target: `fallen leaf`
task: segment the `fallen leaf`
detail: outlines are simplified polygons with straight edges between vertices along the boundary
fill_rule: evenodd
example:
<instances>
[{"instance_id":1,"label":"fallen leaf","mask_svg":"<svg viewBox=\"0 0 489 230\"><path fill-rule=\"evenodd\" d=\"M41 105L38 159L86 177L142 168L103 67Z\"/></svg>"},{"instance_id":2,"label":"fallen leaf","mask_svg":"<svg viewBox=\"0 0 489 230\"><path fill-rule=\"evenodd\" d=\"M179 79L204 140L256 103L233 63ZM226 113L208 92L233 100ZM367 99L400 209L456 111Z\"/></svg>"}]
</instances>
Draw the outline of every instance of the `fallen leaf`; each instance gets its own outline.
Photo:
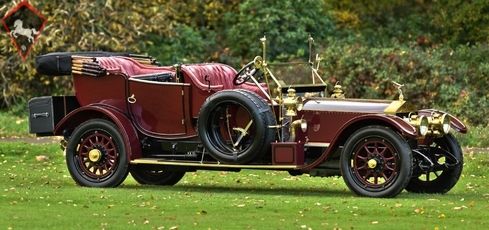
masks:
<instances>
[{"instance_id":1,"label":"fallen leaf","mask_svg":"<svg viewBox=\"0 0 489 230\"><path fill-rule=\"evenodd\" d=\"M40 156L36 156L36 160L40 162L41 161L49 161L50 160L49 157L42 155L38 155Z\"/></svg>"}]
</instances>

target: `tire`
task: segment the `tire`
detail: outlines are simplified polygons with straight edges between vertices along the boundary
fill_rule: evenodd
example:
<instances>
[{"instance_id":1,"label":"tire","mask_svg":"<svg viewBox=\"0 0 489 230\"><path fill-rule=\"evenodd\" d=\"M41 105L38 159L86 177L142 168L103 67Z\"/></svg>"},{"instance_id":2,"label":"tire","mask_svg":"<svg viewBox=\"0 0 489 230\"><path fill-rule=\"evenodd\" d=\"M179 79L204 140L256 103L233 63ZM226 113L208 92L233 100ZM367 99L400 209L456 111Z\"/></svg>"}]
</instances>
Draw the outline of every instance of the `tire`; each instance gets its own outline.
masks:
<instances>
[{"instance_id":1,"label":"tire","mask_svg":"<svg viewBox=\"0 0 489 230\"><path fill-rule=\"evenodd\" d=\"M413 171L411 150L404 138L392 130L386 127L376 126L369 126L360 129L350 136L345 145L340 158L340 169L345 183L351 191L360 196L389 198L397 196L406 186L410 179Z\"/></svg>"},{"instance_id":2,"label":"tire","mask_svg":"<svg viewBox=\"0 0 489 230\"><path fill-rule=\"evenodd\" d=\"M159 185L167 186L171 186L179 182L184 176L187 173L183 171L172 171L156 170L152 170L144 169L144 166L140 165L133 165L130 173L133 178L140 184Z\"/></svg>"},{"instance_id":3,"label":"tire","mask_svg":"<svg viewBox=\"0 0 489 230\"><path fill-rule=\"evenodd\" d=\"M237 91L246 94L251 94L252 96L257 98L257 102L261 104L262 107L269 107L267 101L258 94L249 90L243 89L235 89L232 91ZM272 118L271 116L272 120L271 122L275 122L273 116Z\"/></svg>"},{"instance_id":4,"label":"tire","mask_svg":"<svg viewBox=\"0 0 489 230\"><path fill-rule=\"evenodd\" d=\"M244 89L233 89L236 91L242 92L250 95L257 98L258 103L261 103L261 108L270 108L270 106L266 100L258 94L254 92ZM272 116L266 116L267 122L268 124L272 124L275 125L276 123L275 115L274 115L272 111ZM270 131L273 133L272 141L275 141L275 137L279 138L278 137L276 131L278 130L274 129ZM258 157L254 159L255 160L257 160ZM270 150L270 147L267 149ZM270 156L271 158L271 153Z\"/></svg>"},{"instance_id":5,"label":"tire","mask_svg":"<svg viewBox=\"0 0 489 230\"><path fill-rule=\"evenodd\" d=\"M463 153L457 140L452 134L448 134L442 137L434 139L430 146L430 156L437 160L432 162L437 166L441 167L437 170L414 175L406 187L407 191L415 193L435 193L444 194L453 188L458 181L462 173L463 167ZM452 168L449 168L441 169L446 163L450 164L454 164L457 160L444 157L442 150L449 152L460 162ZM433 175L435 179L431 179Z\"/></svg>"},{"instance_id":6,"label":"tire","mask_svg":"<svg viewBox=\"0 0 489 230\"><path fill-rule=\"evenodd\" d=\"M203 145L208 153L215 159L224 163L245 164L261 158L270 148L270 143L275 140L276 130L268 127L275 125L274 115L267 103L259 96L255 93L243 90L224 90L216 93L211 96L205 101L200 110L197 123L199 136ZM249 128L243 138L236 147L232 143L238 143L238 138L241 134L236 128L246 130L247 125ZM227 116L227 110L230 116Z\"/></svg>"},{"instance_id":7,"label":"tire","mask_svg":"<svg viewBox=\"0 0 489 230\"><path fill-rule=\"evenodd\" d=\"M111 122L101 119L92 119L83 123L75 129L68 141L66 151L66 160L68 169L71 176L78 185L90 187L116 187L124 181L128 174L128 163L127 152L125 148L124 140L119 129Z\"/></svg>"}]
</instances>

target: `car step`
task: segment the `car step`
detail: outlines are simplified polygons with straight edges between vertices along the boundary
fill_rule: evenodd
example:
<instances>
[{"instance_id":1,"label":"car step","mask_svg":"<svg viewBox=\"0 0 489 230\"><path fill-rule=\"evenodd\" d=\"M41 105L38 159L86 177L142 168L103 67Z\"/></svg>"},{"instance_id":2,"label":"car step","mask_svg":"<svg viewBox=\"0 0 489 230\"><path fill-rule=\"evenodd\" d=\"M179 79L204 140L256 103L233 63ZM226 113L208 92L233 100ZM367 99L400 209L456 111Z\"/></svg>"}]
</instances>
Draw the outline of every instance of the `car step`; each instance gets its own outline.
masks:
<instances>
[{"instance_id":1,"label":"car step","mask_svg":"<svg viewBox=\"0 0 489 230\"><path fill-rule=\"evenodd\" d=\"M256 164L248 165L228 164L216 162L198 162L194 161L172 160L164 160L156 158L141 158L137 159L130 161L131 164L155 164L159 165L182 166L202 167L217 168L229 168L252 169L271 169L278 170L285 169L283 170L294 169L298 169L298 165L258 165Z\"/></svg>"}]
</instances>

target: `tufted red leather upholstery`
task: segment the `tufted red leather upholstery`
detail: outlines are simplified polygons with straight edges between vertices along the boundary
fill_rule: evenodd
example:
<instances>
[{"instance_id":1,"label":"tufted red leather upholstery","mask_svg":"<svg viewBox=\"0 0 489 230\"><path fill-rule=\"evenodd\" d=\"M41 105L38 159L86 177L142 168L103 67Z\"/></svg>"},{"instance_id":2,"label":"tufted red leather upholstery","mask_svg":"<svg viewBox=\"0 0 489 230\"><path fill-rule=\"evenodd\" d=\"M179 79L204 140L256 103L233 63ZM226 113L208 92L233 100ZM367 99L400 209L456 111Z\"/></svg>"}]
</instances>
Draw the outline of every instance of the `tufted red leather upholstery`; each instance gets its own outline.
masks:
<instances>
[{"instance_id":1,"label":"tufted red leather upholstery","mask_svg":"<svg viewBox=\"0 0 489 230\"><path fill-rule=\"evenodd\" d=\"M182 65L182 70L184 74L184 79L190 78L192 81L199 89L204 90L217 91L225 89L244 89L249 90L258 94L264 98L266 98L264 94L255 84L249 83L242 84L237 86L233 84L233 80L237 72L235 69L227 65L219 63L203 63L201 64ZM267 91L266 84L260 85Z\"/></svg>"},{"instance_id":2,"label":"tufted red leather upholstery","mask_svg":"<svg viewBox=\"0 0 489 230\"><path fill-rule=\"evenodd\" d=\"M241 85L237 86L233 84L233 80L237 72L235 69L227 65L219 63L202 63L198 64L181 65L184 81L189 83L189 78L198 89L206 91L218 91L226 89L245 89L256 93L266 99L264 94L255 84L247 82ZM146 74L169 72L176 72L172 66L160 67L144 65L128 57L113 57L96 57L100 65L107 69L108 73L124 73L129 77ZM262 83L261 86L267 91L266 84Z\"/></svg>"},{"instance_id":3,"label":"tufted red leather upholstery","mask_svg":"<svg viewBox=\"0 0 489 230\"><path fill-rule=\"evenodd\" d=\"M111 57L97 57L97 61L98 61L100 65L107 69L109 73L120 73L120 72L124 73L129 77L139 75L156 73L169 72L175 72L173 66L163 67L144 65L140 63L133 59L127 57L113 56Z\"/></svg>"},{"instance_id":4,"label":"tufted red leather upholstery","mask_svg":"<svg viewBox=\"0 0 489 230\"><path fill-rule=\"evenodd\" d=\"M204 63L200 64L182 65L182 70L184 74L184 79L190 79L196 84L198 88L204 90L208 90L210 85L210 90L233 89L232 76L236 74L235 70L229 66L223 64L217 63Z\"/></svg>"}]
</instances>

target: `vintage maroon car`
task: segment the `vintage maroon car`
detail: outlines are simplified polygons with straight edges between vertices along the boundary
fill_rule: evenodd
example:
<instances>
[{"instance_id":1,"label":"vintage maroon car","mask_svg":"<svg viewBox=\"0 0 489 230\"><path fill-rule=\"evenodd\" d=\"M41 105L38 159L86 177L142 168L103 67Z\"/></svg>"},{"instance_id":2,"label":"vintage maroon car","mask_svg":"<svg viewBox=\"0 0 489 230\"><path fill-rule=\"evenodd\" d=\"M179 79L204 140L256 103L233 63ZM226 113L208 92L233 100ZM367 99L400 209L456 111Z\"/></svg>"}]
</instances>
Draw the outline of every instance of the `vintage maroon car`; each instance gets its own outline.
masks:
<instances>
[{"instance_id":1,"label":"vintage maroon car","mask_svg":"<svg viewBox=\"0 0 489 230\"><path fill-rule=\"evenodd\" d=\"M136 55L94 52L76 53L51 53L37 58L37 69L39 73L55 75L72 74L75 96L52 96L32 98L29 102L30 132L42 136L63 136L62 146L65 150L67 166L72 177L78 185L93 187L116 187L124 181L129 173L140 184L174 185L188 172L200 170L239 171L243 169L284 170L292 175L331 176L342 176L347 186L357 195L373 197L394 197L404 190L416 193L446 193L456 184L462 172L463 156L461 149L451 130L466 133L468 128L459 120L446 112L430 109L418 110L403 98L400 84L392 83L400 91L398 100L371 100L346 98L340 85L335 85L333 93L328 93L326 85L318 73L319 59L293 63L267 63L266 58L267 42L265 36L262 40L264 53L238 71L227 65L218 63L178 64L171 66L157 66L151 57Z\"/></svg>"}]
</instances>

